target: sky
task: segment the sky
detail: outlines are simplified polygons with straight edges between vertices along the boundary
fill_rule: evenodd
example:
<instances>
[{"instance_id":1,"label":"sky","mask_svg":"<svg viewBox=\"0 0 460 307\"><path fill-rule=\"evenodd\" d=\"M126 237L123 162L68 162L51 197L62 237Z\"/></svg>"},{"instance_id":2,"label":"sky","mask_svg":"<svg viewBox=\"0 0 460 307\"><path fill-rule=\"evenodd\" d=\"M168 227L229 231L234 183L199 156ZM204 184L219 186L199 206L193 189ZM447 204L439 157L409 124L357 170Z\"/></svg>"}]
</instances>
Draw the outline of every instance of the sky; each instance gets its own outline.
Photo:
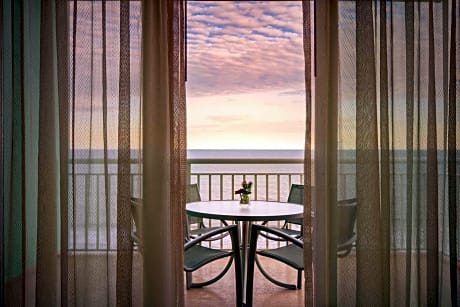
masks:
<instances>
[{"instance_id":1,"label":"sky","mask_svg":"<svg viewBox=\"0 0 460 307\"><path fill-rule=\"evenodd\" d=\"M305 99L304 66L301 1L189 1L187 11L187 135L187 149L304 149L305 127ZM76 148L103 148L102 83L102 6L100 2L78 2L75 43L75 96ZM355 149L356 121L356 20L354 2L340 1L339 6L339 121L338 133L340 149ZM404 2L393 5L393 86L391 90L394 122L393 145L395 149L406 147L406 69ZM107 38L107 136L109 148L117 148L118 140L119 74L120 56L119 25L119 2L107 2L106 30ZM141 56L142 18L140 2L130 2L131 114L131 148L141 147ZM428 99L428 50L427 5L421 5L420 23L415 22L415 29L420 28L420 48L420 68L416 72L420 77L420 93L413 93L421 99L416 111L420 110L422 125L420 129L421 147L426 147L426 130ZM442 7L440 3L435 5L435 66L438 122L443 122ZM438 124L438 145L442 147L443 124ZM69 16L70 33L73 33L73 12ZM375 80L379 94L379 80ZM321 108L322 104L318 102L315 107ZM375 75L379 76L378 65ZM73 44L73 34L69 38Z\"/></svg>"},{"instance_id":2,"label":"sky","mask_svg":"<svg viewBox=\"0 0 460 307\"><path fill-rule=\"evenodd\" d=\"M189 149L303 149L305 133L305 91L301 1L260 1L256 2L238 1L194 1L188 3L187 12L187 139Z\"/></svg>"}]
</instances>

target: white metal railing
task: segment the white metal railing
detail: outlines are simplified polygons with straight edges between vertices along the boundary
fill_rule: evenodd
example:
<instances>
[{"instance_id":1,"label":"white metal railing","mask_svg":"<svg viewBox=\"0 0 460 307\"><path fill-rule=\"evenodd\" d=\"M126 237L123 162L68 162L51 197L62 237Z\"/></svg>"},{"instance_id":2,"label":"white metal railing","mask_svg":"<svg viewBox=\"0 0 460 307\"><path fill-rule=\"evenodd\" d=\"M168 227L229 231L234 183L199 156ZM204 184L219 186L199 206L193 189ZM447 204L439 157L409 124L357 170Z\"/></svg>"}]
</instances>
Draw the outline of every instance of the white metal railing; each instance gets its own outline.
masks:
<instances>
[{"instance_id":1,"label":"white metal railing","mask_svg":"<svg viewBox=\"0 0 460 307\"><path fill-rule=\"evenodd\" d=\"M290 185L296 183L302 184L304 180L302 159L225 159L188 159L187 174L190 182L199 184L202 200L222 200L235 199L234 191L239 188L242 180L245 179L254 182L252 200L266 200L287 201ZM76 159L75 164L75 216L69 216L69 228L75 228L76 234L76 249L83 250L95 250L116 249L116 225L117 159L108 159L108 167L107 194L105 188L106 184L102 159ZM394 172L392 177L395 181L394 202L392 210L394 211L392 224L395 228L393 240L394 247L403 248L406 241L406 177L405 159L397 159L394 164ZM355 171L355 161L351 159L339 159L338 166L338 199L355 197L356 180ZM131 184L133 196L140 196L142 192L142 176L140 172L140 160L132 159L132 165ZM422 185L426 184L425 162L422 160L420 179ZM439 167L440 184L444 181L441 163ZM457 173L457 191L460 191L460 175ZM444 200L443 189L439 189L440 202ZM69 238L69 247L73 248L73 234ZM108 207L109 215L106 214L106 195L108 195ZM69 195L69 204L72 204L72 196ZM425 201L422 194L421 204ZM72 181L72 174L68 177ZM110 228L106 227L109 222Z\"/></svg>"},{"instance_id":2,"label":"white metal railing","mask_svg":"<svg viewBox=\"0 0 460 307\"><path fill-rule=\"evenodd\" d=\"M268 159L189 159L187 172L190 183L197 183L200 187L200 193L203 200L224 200L235 199L234 191L240 188L241 182L245 180L253 182L253 192L250 199L259 200L267 200L286 201L290 186L294 183L302 184L304 180L303 167L303 159ZM226 170L215 166L218 165L234 166ZM195 166L204 166L205 171L192 169ZM209 166L214 166L214 170L209 171ZM292 170L287 170L281 166L287 166Z\"/></svg>"}]
</instances>

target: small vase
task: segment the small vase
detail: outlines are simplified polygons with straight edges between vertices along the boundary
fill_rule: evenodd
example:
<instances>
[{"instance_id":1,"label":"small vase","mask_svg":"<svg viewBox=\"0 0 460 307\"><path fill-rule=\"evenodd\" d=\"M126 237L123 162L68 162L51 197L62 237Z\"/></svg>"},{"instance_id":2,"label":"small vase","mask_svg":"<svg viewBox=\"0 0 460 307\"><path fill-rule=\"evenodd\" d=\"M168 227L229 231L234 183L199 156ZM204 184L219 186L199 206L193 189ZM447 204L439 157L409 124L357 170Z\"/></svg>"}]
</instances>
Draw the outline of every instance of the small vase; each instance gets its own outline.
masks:
<instances>
[{"instance_id":1,"label":"small vase","mask_svg":"<svg viewBox=\"0 0 460 307\"><path fill-rule=\"evenodd\" d=\"M240 199L240 204L248 204L250 203L249 194L241 194Z\"/></svg>"}]
</instances>

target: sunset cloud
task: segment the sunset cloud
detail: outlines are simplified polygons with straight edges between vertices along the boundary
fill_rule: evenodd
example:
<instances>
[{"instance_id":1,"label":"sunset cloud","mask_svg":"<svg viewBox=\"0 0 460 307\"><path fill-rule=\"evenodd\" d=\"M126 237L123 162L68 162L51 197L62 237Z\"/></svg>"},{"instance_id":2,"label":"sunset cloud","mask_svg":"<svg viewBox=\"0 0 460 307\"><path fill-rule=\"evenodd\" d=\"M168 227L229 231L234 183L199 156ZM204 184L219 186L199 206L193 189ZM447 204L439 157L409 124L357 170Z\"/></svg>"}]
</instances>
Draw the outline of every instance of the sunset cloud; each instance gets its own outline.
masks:
<instances>
[{"instance_id":1,"label":"sunset cloud","mask_svg":"<svg viewBox=\"0 0 460 307\"><path fill-rule=\"evenodd\" d=\"M188 2L187 15L188 71L188 96L200 96L244 93L269 90L300 89L304 88L304 68L302 34L302 17L301 2L296 1L262 2L219 1L213 2L195 2Z\"/></svg>"}]
</instances>

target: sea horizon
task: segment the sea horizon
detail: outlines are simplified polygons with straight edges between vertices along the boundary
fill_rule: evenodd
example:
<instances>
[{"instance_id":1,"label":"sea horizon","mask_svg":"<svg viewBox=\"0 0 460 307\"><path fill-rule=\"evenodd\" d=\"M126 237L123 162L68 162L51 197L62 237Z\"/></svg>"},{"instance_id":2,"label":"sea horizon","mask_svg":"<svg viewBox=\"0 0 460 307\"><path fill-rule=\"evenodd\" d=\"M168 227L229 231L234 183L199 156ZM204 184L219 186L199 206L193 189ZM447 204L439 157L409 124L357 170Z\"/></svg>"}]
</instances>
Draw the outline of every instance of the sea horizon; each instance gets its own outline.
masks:
<instances>
[{"instance_id":1,"label":"sea horizon","mask_svg":"<svg viewBox=\"0 0 460 307\"><path fill-rule=\"evenodd\" d=\"M244 159L271 158L275 159L279 158L284 159L304 159L304 149L187 149L187 159L216 159L214 158L223 159L227 158L238 159ZM75 159L102 159L104 156L104 149L80 149L75 149ZM356 157L356 149L339 149L337 152L340 159L352 159ZM407 156L407 150L403 149L396 149L390 152L390 158L391 158L392 153L397 160L405 159ZM427 149L421 149L419 150L413 149L413 157L415 161L417 159L417 155L421 155L422 160L425 160L427 153ZM117 159L118 151L117 149L108 149L107 152L108 159ZM137 159L140 157L139 153L140 153L139 149L131 149L131 159ZM441 149L437 150L438 157L438 163L443 162L440 158L447 154L447 150L445 151ZM456 160L460 162L460 150L456 150ZM72 151L69 151L69 159L72 159ZM315 152L312 149L312 160L315 156Z\"/></svg>"}]
</instances>

